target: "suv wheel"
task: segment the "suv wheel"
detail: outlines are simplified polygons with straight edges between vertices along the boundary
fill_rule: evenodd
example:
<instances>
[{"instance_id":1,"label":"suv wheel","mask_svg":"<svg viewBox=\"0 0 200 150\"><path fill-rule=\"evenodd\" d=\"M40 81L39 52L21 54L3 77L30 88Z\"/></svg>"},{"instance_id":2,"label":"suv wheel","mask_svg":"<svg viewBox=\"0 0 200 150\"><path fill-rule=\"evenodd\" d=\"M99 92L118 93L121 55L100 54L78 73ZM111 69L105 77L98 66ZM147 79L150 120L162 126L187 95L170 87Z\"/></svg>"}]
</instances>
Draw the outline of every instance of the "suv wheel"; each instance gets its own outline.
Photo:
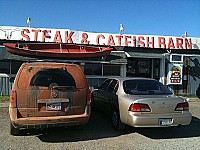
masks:
<instances>
[{"instance_id":1,"label":"suv wheel","mask_svg":"<svg viewBox=\"0 0 200 150\"><path fill-rule=\"evenodd\" d=\"M115 130L123 130L125 128L125 124L122 123L120 119L118 111L115 109L114 110L112 114L112 125Z\"/></svg>"},{"instance_id":2,"label":"suv wheel","mask_svg":"<svg viewBox=\"0 0 200 150\"><path fill-rule=\"evenodd\" d=\"M19 129L15 128L11 122L10 123L10 134L13 135L19 135L20 131Z\"/></svg>"}]
</instances>

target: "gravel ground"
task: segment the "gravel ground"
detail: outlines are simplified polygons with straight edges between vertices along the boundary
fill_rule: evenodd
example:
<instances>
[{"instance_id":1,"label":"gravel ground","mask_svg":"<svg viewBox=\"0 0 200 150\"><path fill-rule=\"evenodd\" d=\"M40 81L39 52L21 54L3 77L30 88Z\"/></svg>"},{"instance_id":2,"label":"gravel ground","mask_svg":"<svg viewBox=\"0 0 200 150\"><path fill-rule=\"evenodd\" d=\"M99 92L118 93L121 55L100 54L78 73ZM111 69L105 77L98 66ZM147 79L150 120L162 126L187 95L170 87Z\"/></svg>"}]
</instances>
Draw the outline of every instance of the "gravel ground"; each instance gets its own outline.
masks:
<instances>
[{"instance_id":1,"label":"gravel ground","mask_svg":"<svg viewBox=\"0 0 200 150\"><path fill-rule=\"evenodd\" d=\"M23 130L21 136L11 136L9 133L9 124L8 109L7 104L0 104L0 150L33 150L37 149L44 150L48 149L59 150L69 150L73 149L78 150L78 149L85 150L123 150L135 150L133 149L142 150L196 150L200 149L200 100L196 99L189 100L190 106L190 110L193 115L192 121L190 125L181 127L179 128L175 127L171 128L137 128L127 127L125 131L117 132L113 130L111 126L110 119L106 115L101 112L97 111L92 114L91 119L87 126L82 130L78 130L74 128L56 128L41 130Z\"/></svg>"}]
</instances>

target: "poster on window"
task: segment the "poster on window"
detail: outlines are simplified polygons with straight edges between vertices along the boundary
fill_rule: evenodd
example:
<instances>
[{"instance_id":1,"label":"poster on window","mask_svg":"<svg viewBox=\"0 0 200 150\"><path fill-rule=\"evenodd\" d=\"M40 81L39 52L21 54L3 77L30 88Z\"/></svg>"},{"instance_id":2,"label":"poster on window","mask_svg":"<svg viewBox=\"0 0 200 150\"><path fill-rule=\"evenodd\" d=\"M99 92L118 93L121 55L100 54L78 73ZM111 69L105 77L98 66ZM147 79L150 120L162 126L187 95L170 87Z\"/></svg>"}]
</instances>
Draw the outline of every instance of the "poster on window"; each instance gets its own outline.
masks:
<instances>
[{"instance_id":1,"label":"poster on window","mask_svg":"<svg viewBox=\"0 0 200 150\"><path fill-rule=\"evenodd\" d=\"M168 67L169 73L168 71L167 81L168 85L181 85L182 83L182 76L183 64L174 64L170 63L169 65L168 63Z\"/></svg>"}]
</instances>

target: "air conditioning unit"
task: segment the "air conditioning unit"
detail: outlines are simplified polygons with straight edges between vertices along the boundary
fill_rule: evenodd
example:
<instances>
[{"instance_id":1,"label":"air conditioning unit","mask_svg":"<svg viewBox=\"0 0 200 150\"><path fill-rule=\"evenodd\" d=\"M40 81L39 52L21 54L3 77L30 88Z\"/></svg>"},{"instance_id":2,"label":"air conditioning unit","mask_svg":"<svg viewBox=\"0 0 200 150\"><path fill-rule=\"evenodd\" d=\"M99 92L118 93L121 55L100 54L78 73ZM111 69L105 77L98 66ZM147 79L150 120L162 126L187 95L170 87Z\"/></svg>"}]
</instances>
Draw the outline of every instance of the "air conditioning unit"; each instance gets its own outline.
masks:
<instances>
[{"instance_id":1,"label":"air conditioning unit","mask_svg":"<svg viewBox=\"0 0 200 150\"><path fill-rule=\"evenodd\" d=\"M170 57L170 62L183 63L183 55L173 54L171 54Z\"/></svg>"}]
</instances>

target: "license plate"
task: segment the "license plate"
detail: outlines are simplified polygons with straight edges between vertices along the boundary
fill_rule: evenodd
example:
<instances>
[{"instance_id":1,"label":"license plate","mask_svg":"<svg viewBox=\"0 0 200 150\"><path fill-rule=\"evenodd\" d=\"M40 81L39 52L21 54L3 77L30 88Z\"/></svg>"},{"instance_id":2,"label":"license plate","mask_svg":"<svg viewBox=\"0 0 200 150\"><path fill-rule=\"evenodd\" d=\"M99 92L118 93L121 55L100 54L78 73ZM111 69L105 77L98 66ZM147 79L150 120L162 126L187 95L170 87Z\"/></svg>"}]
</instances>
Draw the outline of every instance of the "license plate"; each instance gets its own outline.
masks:
<instances>
[{"instance_id":1,"label":"license plate","mask_svg":"<svg viewBox=\"0 0 200 150\"><path fill-rule=\"evenodd\" d=\"M170 125L174 122L172 122L172 118L168 118L170 119L159 119L159 125L162 126L172 126Z\"/></svg>"},{"instance_id":2,"label":"license plate","mask_svg":"<svg viewBox=\"0 0 200 150\"><path fill-rule=\"evenodd\" d=\"M53 111L57 110L61 110L61 102L56 102L58 103L46 103L46 110L51 111L52 110Z\"/></svg>"}]
</instances>

